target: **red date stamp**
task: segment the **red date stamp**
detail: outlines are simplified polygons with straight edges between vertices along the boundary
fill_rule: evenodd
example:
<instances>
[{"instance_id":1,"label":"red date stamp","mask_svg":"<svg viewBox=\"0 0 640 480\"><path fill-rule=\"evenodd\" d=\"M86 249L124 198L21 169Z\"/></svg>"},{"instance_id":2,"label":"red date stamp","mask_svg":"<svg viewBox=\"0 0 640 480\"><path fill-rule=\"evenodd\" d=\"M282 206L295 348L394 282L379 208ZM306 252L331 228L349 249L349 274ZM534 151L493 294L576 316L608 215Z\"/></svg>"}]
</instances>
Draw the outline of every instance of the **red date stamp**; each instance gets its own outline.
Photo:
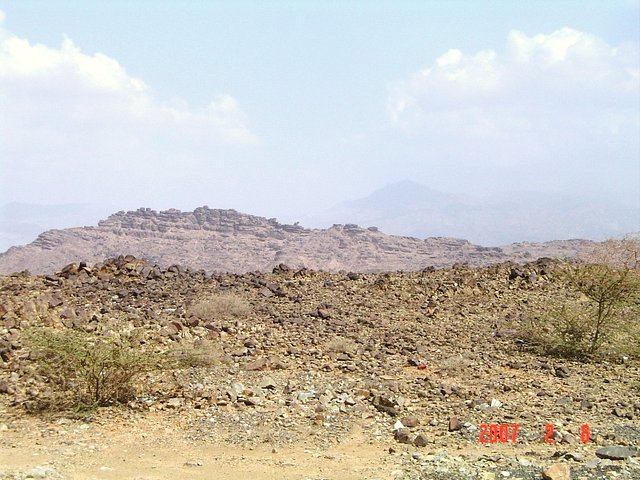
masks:
<instances>
[{"instance_id":1,"label":"red date stamp","mask_svg":"<svg viewBox=\"0 0 640 480\"><path fill-rule=\"evenodd\" d=\"M482 424L478 427L480 431L479 440L482 443L506 443L510 442L515 444L517 442L518 428L518 423L512 424ZM549 444L553 444L555 441L554 435L555 429L554 425L549 423L545 427L545 433L544 441ZM580 428L580 441L583 443L589 443L591 434L589 424L583 424Z\"/></svg>"},{"instance_id":2,"label":"red date stamp","mask_svg":"<svg viewBox=\"0 0 640 480\"><path fill-rule=\"evenodd\" d=\"M499 425L493 424L488 425L486 424L480 424L480 434L479 441L482 443L506 443L510 441L516 444L518 428L518 424L503 424Z\"/></svg>"},{"instance_id":3,"label":"red date stamp","mask_svg":"<svg viewBox=\"0 0 640 480\"><path fill-rule=\"evenodd\" d=\"M580 441L583 443L588 443L590 440L590 428L588 424L583 424L580 428ZM555 431L553 424L547 424L545 427L546 434L544 439L546 443L552 444L556 440L552 437Z\"/></svg>"}]
</instances>

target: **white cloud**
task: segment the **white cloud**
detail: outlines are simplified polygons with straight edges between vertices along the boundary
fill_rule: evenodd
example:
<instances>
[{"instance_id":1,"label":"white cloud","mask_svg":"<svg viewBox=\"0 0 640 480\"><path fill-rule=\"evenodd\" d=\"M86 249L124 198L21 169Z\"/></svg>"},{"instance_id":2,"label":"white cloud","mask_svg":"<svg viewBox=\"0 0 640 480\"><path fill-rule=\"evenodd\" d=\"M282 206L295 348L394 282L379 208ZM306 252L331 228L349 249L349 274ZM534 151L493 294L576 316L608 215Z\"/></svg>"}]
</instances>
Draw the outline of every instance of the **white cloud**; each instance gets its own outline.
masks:
<instances>
[{"instance_id":1,"label":"white cloud","mask_svg":"<svg viewBox=\"0 0 640 480\"><path fill-rule=\"evenodd\" d=\"M131 77L116 60L100 53L89 55L82 53L72 40L65 37L60 48L53 48L39 44L33 45L27 40L12 35L0 42L0 91L5 97L36 100L56 107L58 120L71 120L79 114L81 119L87 116L112 118L116 113L120 121L130 123L130 127L146 127L151 123L158 127L205 131L219 143L250 143L256 140L246 125L246 118L240 110L235 99L229 95L217 96L209 106L199 111L190 108L183 102L159 102L153 95L149 87L140 79ZM39 122L44 118L22 118ZM16 102L12 105L18 109L21 105Z\"/></svg>"},{"instance_id":2,"label":"white cloud","mask_svg":"<svg viewBox=\"0 0 640 480\"><path fill-rule=\"evenodd\" d=\"M563 28L551 33L531 36L512 30L502 52L487 50L472 54L451 49L438 58L435 62L394 87L389 97L389 115L394 126L407 137L431 142L433 153L469 161L486 161L490 164L553 166L564 163L574 167L596 161L619 165L628 172L636 168L639 148L640 57L638 44L628 44L612 47L596 36L568 28Z\"/></svg>"},{"instance_id":3,"label":"white cloud","mask_svg":"<svg viewBox=\"0 0 640 480\"><path fill-rule=\"evenodd\" d=\"M247 119L235 98L227 94L213 95L210 105L194 109L181 99L159 100L144 81L129 74L117 60L101 53L86 54L66 36L58 48L32 43L9 32L0 25L0 131L0 165L4 176L2 188L7 198L18 194L20 188L39 188L43 184L70 179L79 184L92 182L102 187L114 182L118 172L126 171L134 180L143 183L145 178L161 178L166 182L190 168L198 168L224 158L238 147L257 144L257 138L248 128ZM0 11L0 24L4 16Z\"/></svg>"}]
</instances>

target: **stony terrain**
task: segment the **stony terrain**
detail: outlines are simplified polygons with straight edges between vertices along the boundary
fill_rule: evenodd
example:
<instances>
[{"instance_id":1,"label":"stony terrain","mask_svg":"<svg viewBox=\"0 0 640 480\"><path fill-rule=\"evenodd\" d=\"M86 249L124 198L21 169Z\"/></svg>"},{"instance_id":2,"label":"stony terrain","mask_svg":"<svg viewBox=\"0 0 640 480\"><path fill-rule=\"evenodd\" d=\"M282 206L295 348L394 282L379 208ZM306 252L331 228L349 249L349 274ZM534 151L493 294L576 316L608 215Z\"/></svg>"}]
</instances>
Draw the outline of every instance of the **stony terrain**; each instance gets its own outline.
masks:
<instances>
[{"instance_id":1,"label":"stony terrain","mask_svg":"<svg viewBox=\"0 0 640 480\"><path fill-rule=\"evenodd\" d=\"M187 478L360 479L640 479L637 448L640 444L640 360L615 356L599 363L544 357L513 329L552 297L564 294L554 276L555 262L547 259L521 265L507 264L389 273L332 273L278 266L271 273L213 274L176 265L166 269L128 255L94 265L72 264L49 276L17 274L0 278L0 478L126 478L149 479ZM139 395L125 407L108 407L84 417L30 415L24 412L47 390L47 384L32 374L30 353L24 347L22 334L29 326L45 326L136 340L140 349L163 354L198 347L210 357L210 363L148 373L141 382ZM193 308L201 301L222 295L234 297L247 308L242 316L208 315ZM480 442L482 425L519 425L515 442ZM580 441L588 424L589 442ZM546 444L548 423L555 427Z\"/></svg>"},{"instance_id":2,"label":"stony terrain","mask_svg":"<svg viewBox=\"0 0 640 480\"><path fill-rule=\"evenodd\" d=\"M362 228L355 225L336 225L328 229L306 229L298 225L279 224L276 220L239 213L234 210L221 210L202 207L190 212L181 212L175 209L159 212L148 209L116 213L96 226L46 231L28 246L14 247L0 255L0 273L8 274L26 269L33 273L45 274L73 261L97 262L125 252L148 259L165 268L173 264L182 264L210 272L225 272L270 271L277 264L284 263L295 268L303 267L325 271L354 270L366 272L403 270L414 271L429 266L440 268L460 263L479 266L507 261L526 262L542 257L573 257L594 247L593 242L582 240L557 241L541 243L520 243L499 247L482 247L460 239L442 237L422 239L384 234L375 227Z\"/></svg>"}]
</instances>

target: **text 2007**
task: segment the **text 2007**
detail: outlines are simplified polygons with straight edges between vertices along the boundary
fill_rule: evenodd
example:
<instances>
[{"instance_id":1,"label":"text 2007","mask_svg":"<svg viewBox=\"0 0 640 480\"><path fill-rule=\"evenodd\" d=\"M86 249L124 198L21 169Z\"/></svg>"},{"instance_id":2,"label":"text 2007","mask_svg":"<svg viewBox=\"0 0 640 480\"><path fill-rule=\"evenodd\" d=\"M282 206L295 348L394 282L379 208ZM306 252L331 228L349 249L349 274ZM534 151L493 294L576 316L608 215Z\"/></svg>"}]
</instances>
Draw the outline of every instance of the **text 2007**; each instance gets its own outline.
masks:
<instances>
[{"instance_id":1,"label":"text 2007","mask_svg":"<svg viewBox=\"0 0 640 480\"><path fill-rule=\"evenodd\" d=\"M482 424L479 426L480 430L480 434L479 441L483 443L506 443L510 441L516 443L518 428L518 424L503 424L499 425L495 424Z\"/></svg>"}]
</instances>

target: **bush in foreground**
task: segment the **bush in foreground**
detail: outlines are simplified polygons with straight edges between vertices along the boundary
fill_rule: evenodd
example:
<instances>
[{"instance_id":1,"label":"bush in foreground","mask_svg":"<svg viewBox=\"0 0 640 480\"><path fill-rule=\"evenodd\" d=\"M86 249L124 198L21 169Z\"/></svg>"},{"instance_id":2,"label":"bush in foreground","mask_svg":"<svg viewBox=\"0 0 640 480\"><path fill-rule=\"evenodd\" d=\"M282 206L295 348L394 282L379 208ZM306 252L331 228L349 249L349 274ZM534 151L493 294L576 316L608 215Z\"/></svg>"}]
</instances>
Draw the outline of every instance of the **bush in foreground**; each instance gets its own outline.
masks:
<instances>
[{"instance_id":1,"label":"bush in foreground","mask_svg":"<svg viewBox=\"0 0 640 480\"><path fill-rule=\"evenodd\" d=\"M136 396L135 380L144 373L154 368L154 357L150 354L146 354L128 345L103 337L96 337L71 329L57 330L49 328L39 328L28 331L25 337L25 346L30 350L36 373L44 379L48 386L48 394L38 398L36 408L42 410L88 410L95 407L127 402Z\"/></svg>"},{"instance_id":2,"label":"bush in foreground","mask_svg":"<svg viewBox=\"0 0 640 480\"><path fill-rule=\"evenodd\" d=\"M592 356L606 350L611 353L627 355L640 355L640 266L639 259L640 246L637 240L627 239L621 241L611 240L602 244L587 261L595 263L576 262L567 264L556 274L566 293L562 298L551 298L525 330L525 334L542 346L545 352L567 356Z\"/></svg>"}]
</instances>

